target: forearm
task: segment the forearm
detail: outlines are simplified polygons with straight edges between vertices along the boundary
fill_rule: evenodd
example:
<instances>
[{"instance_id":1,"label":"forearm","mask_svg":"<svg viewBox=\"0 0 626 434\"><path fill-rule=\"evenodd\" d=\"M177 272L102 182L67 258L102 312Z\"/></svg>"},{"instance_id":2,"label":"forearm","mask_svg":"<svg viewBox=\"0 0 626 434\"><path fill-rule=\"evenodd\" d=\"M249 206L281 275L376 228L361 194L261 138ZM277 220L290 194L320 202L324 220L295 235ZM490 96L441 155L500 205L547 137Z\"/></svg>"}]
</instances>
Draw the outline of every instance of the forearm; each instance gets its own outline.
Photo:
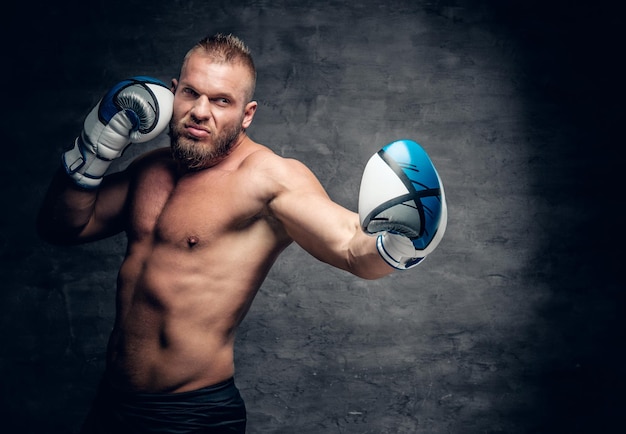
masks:
<instances>
[{"instance_id":1,"label":"forearm","mask_svg":"<svg viewBox=\"0 0 626 434\"><path fill-rule=\"evenodd\" d=\"M382 259L376 247L376 237L366 235L360 229L357 229L348 249L348 266L347 270L351 273L362 278L372 280L384 277L392 273L395 269Z\"/></svg>"},{"instance_id":2,"label":"forearm","mask_svg":"<svg viewBox=\"0 0 626 434\"><path fill-rule=\"evenodd\" d=\"M94 213L97 194L97 189L88 190L77 186L62 168L55 175L45 196L37 218L37 229L39 234L44 240L56 244L71 244L77 242L83 229L87 226Z\"/></svg>"},{"instance_id":3,"label":"forearm","mask_svg":"<svg viewBox=\"0 0 626 434\"><path fill-rule=\"evenodd\" d=\"M303 227L314 228L313 224L302 226L298 225L293 227L291 233L296 235L296 241L310 253L317 258L335 267L345 270L358 277L366 279L376 279L386 276L395 270L381 258L376 246L376 237L367 234L362 231L357 214L331 202L325 202L325 206L320 202L307 213L310 216L314 216L313 210L323 210L323 217L314 217L315 221L325 220L332 223L314 227L322 230L313 232L301 231ZM305 223L302 219L300 223Z\"/></svg>"}]
</instances>

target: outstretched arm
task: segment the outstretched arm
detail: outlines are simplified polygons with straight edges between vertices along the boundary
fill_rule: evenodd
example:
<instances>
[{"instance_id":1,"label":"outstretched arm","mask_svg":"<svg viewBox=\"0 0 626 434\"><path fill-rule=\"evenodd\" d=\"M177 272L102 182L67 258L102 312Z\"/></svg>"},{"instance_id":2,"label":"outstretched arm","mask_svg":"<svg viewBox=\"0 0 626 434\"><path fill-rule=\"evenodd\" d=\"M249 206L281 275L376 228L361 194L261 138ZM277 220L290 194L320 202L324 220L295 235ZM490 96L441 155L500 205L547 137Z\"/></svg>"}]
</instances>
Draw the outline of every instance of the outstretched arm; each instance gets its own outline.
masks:
<instances>
[{"instance_id":1,"label":"outstretched arm","mask_svg":"<svg viewBox=\"0 0 626 434\"><path fill-rule=\"evenodd\" d=\"M388 144L372 157L365 167L359 195L359 216L331 201L314 175L303 165L292 160L282 160L276 178L280 187L270 206L278 219L282 221L291 237L304 248L320 260L364 278L378 278L390 273L394 269L404 270L416 266L438 246L445 232L447 220L447 208L443 186L438 174L427 153L415 141L401 140ZM363 231L377 238L365 235Z\"/></svg>"},{"instance_id":2,"label":"outstretched arm","mask_svg":"<svg viewBox=\"0 0 626 434\"><path fill-rule=\"evenodd\" d=\"M271 173L277 186L277 192L269 205L272 212L282 223L290 236L294 241L319 260L363 278L374 279L389 275L394 270L381 257L377 250L375 237L369 236L361 230L358 215L339 205L331 200L318 180L308 168L298 161L279 159L279 164L274 165Z\"/></svg>"}]
</instances>

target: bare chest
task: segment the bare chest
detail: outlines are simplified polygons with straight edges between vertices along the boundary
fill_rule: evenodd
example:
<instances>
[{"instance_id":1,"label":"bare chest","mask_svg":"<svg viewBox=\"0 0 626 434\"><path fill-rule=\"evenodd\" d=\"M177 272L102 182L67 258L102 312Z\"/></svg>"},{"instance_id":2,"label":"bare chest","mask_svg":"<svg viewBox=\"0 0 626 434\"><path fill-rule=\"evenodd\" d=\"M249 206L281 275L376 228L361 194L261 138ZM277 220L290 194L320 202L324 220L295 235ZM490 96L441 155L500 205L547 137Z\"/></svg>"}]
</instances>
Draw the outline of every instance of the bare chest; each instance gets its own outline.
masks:
<instances>
[{"instance_id":1,"label":"bare chest","mask_svg":"<svg viewBox=\"0 0 626 434\"><path fill-rule=\"evenodd\" d=\"M150 238L156 242L186 248L207 245L212 241L247 229L266 220L266 207L264 199L257 188L237 173L215 172L179 179L165 173L153 173L143 178L139 182L130 207L130 234L138 239Z\"/></svg>"}]
</instances>

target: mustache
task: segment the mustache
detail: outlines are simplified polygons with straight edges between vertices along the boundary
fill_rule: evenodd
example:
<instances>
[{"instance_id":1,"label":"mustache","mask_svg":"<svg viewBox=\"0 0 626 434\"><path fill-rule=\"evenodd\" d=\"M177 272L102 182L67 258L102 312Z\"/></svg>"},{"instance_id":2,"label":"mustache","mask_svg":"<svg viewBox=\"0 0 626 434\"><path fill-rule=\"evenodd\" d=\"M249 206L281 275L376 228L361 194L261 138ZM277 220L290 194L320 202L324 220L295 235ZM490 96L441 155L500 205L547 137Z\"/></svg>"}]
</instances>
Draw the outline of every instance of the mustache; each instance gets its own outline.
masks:
<instances>
[{"instance_id":1,"label":"mustache","mask_svg":"<svg viewBox=\"0 0 626 434\"><path fill-rule=\"evenodd\" d=\"M206 120L200 119L192 114L188 113L183 116L173 116L170 120L170 124L182 123L185 124L190 124L202 126L207 124L209 122Z\"/></svg>"},{"instance_id":2,"label":"mustache","mask_svg":"<svg viewBox=\"0 0 626 434\"><path fill-rule=\"evenodd\" d=\"M185 123L192 126L197 127L205 128L207 121L198 119L197 117L190 113L188 117L188 119Z\"/></svg>"}]
</instances>

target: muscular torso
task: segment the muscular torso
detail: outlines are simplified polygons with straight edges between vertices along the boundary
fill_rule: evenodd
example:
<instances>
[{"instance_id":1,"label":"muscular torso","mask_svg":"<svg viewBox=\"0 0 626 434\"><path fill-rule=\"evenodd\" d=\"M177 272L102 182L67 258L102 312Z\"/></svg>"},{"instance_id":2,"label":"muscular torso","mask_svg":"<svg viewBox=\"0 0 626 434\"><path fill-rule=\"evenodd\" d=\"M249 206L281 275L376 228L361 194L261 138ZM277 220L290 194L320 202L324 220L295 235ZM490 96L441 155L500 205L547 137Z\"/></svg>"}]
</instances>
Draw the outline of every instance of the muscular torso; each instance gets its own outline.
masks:
<instances>
[{"instance_id":1,"label":"muscular torso","mask_svg":"<svg viewBox=\"0 0 626 434\"><path fill-rule=\"evenodd\" d=\"M108 370L113 382L120 387L143 391L179 392L200 388L226 379L233 375L233 349L235 330L248 310L257 291L273 262L290 241L283 228L268 210L273 188L255 168L255 156L246 151L233 155L228 164L198 172L179 176L168 152L157 152L139 164L131 180L127 204L128 240L127 254L119 272L116 322L108 347ZM260 146L255 154L270 152Z\"/></svg>"}]
</instances>

